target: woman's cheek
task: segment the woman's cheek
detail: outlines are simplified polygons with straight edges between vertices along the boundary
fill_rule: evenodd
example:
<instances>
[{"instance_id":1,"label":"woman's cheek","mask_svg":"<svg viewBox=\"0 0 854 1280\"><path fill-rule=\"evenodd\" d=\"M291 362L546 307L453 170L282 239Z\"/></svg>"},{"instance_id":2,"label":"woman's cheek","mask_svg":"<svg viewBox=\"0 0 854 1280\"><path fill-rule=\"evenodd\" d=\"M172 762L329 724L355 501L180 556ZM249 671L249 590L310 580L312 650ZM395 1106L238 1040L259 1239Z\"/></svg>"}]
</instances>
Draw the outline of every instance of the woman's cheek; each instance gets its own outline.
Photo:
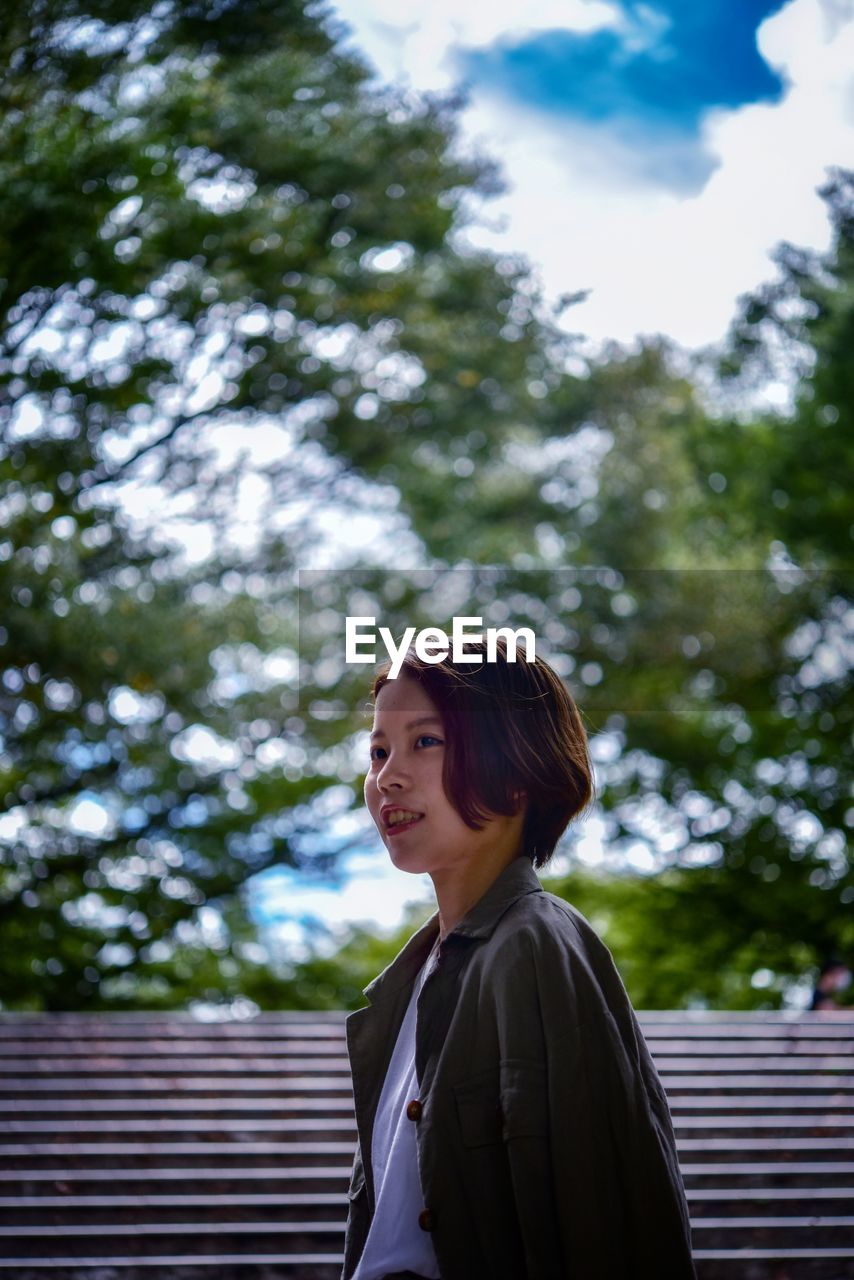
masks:
<instances>
[{"instance_id":1,"label":"woman's cheek","mask_svg":"<svg viewBox=\"0 0 854 1280\"><path fill-rule=\"evenodd\" d=\"M369 772L366 776L364 786L364 796L366 805L375 824L380 828L379 814L380 802L380 797L373 772Z\"/></svg>"}]
</instances>

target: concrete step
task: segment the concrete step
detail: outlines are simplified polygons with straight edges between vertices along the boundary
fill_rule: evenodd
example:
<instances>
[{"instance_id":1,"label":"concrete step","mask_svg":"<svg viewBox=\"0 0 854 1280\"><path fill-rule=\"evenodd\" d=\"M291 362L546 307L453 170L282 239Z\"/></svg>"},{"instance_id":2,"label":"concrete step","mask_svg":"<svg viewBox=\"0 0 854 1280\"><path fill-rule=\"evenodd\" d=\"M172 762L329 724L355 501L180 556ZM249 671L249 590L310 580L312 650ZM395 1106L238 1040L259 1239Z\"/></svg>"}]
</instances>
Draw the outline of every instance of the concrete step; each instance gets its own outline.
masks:
<instances>
[{"instance_id":1,"label":"concrete step","mask_svg":"<svg viewBox=\"0 0 854 1280\"><path fill-rule=\"evenodd\" d=\"M153 1280L339 1280L349 1175L356 1135L342 1013L265 1014L252 1019L205 1022L183 1014L0 1014L0 1273L24 1280ZM854 1280L854 1015L653 1012L638 1015L668 1094L692 1221L698 1280Z\"/></svg>"}]
</instances>

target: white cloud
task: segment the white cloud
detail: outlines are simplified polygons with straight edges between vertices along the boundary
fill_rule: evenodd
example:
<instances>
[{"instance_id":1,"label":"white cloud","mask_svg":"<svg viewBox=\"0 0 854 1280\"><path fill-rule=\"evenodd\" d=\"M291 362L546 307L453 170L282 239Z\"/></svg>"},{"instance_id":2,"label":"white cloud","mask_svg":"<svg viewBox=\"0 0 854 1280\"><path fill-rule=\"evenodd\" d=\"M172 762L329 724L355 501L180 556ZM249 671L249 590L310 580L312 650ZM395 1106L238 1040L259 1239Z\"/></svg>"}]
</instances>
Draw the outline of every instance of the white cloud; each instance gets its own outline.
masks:
<instances>
[{"instance_id":1,"label":"white cloud","mask_svg":"<svg viewBox=\"0 0 854 1280\"><path fill-rule=\"evenodd\" d=\"M781 103L712 113L705 122L704 144L720 163L699 195L675 194L640 177L643 159L602 129L566 121L478 89L463 115L465 140L500 159L512 190L484 207L483 226L472 238L479 244L526 254L541 274L548 298L590 287L589 299L565 313L564 324L593 338L630 341L638 334L664 333L691 347L720 340L734 314L737 296L773 276L769 253L781 239L823 250L830 240L826 209L816 190L826 179L828 166L848 164L854 151L854 7L846 0L793 0L758 30L759 50L789 84ZM415 89L449 87L448 49L453 43L479 44L520 29L507 8L468 3L441 3L422 24L413 16L404 39L390 0L347 0L338 11L357 26L356 42L367 51L385 78L398 79L404 71ZM562 6L548 4L531 19L531 28L572 27L584 12L599 24L617 25L607 5L573 6L561 17Z\"/></svg>"},{"instance_id":2,"label":"white cloud","mask_svg":"<svg viewBox=\"0 0 854 1280\"><path fill-rule=\"evenodd\" d=\"M408 874L395 869L384 852L352 854L343 858L339 868L345 878L341 884L312 883L299 873L287 868L276 868L256 877L252 885L253 913L268 940L279 953L293 960L305 958L315 950L322 954L332 954L340 945L349 928L354 925L376 926L379 930L390 932L400 927L410 904L417 903L432 912L436 905L429 876ZM306 922L312 918L332 932L326 939L315 934Z\"/></svg>"},{"instance_id":3,"label":"white cloud","mask_svg":"<svg viewBox=\"0 0 854 1280\"><path fill-rule=\"evenodd\" d=\"M536 32L559 29L586 32L625 25L619 7L604 0L542 0L510 10L499 4L484 4L482 0L431 0L430 4L419 8L402 6L399 0L343 0L337 7L338 15L354 28L356 45L375 63L384 78L407 79L418 90L448 89L453 82L453 72L447 56L451 46L483 47L508 34L518 39Z\"/></svg>"}]
</instances>

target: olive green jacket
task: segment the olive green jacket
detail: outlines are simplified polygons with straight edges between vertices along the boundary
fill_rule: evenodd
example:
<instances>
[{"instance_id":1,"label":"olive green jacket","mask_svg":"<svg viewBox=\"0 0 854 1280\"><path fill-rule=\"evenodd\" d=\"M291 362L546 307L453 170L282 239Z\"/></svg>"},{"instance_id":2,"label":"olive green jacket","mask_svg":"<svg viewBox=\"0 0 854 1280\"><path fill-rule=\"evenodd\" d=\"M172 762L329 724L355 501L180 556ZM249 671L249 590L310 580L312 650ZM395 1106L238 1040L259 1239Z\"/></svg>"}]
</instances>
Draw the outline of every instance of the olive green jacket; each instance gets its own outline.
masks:
<instances>
[{"instance_id":1,"label":"olive green jacket","mask_svg":"<svg viewBox=\"0 0 854 1280\"><path fill-rule=\"evenodd\" d=\"M521 855L510 864L441 944L437 969L426 979L417 1004L416 1061L421 1107L412 1108L424 1209L409 1229L431 1229L442 1280L690 1280L694 1277L688 1216L666 1097L612 957L586 920L565 901L543 890L529 858ZM369 1154L374 1118L385 1074L416 976L438 935L438 912L415 933L393 962L364 990L370 1005L349 1015L346 1024L359 1138L352 1173L342 1280L350 1280L363 1248L376 1201Z\"/></svg>"}]
</instances>

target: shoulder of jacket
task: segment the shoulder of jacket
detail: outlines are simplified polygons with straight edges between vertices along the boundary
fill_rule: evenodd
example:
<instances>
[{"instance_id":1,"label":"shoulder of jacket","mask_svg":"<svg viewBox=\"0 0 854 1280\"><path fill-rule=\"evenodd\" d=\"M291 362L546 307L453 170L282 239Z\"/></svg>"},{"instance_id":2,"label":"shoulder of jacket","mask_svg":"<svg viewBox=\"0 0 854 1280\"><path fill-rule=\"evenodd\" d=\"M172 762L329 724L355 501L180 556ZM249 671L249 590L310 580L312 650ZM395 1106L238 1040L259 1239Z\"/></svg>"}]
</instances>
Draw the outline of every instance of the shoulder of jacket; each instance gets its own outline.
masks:
<instances>
[{"instance_id":1,"label":"shoulder of jacket","mask_svg":"<svg viewBox=\"0 0 854 1280\"><path fill-rule=\"evenodd\" d=\"M555 994L559 1004L566 1006L579 1002L590 1025L601 1024L606 1011L620 1020L626 1039L633 1040L631 1005L612 953L591 924L573 904L544 890L521 899L506 913L495 932L489 954L483 956L486 967L496 985L525 982L524 974L536 982L541 991Z\"/></svg>"},{"instance_id":2,"label":"shoulder of jacket","mask_svg":"<svg viewBox=\"0 0 854 1280\"><path fill-rule=\"evenodd\" d=\"M506 955L509 960L523 949L532 955L535 963L551 959L557 954L575 954L590 963L612 960L610 952L591 924L578 909L561 897L544 890L523 896L503 916L496 929L493 940L498 951Z\"/></svg>"},{"instance_id":3,"label":"shoulder of jacket","mask_svg":"<svg viewBox=\"0 0 854 1280\"><path fill-rule=\"evenodd\" d=\"M518 900L502 919L501 923L507 932L532 930L535 936L576 938L590 934L596 936L592 926L579 910L566 900L543 889L542 891L528 894Z\"/></svg>"}]
</instances>

